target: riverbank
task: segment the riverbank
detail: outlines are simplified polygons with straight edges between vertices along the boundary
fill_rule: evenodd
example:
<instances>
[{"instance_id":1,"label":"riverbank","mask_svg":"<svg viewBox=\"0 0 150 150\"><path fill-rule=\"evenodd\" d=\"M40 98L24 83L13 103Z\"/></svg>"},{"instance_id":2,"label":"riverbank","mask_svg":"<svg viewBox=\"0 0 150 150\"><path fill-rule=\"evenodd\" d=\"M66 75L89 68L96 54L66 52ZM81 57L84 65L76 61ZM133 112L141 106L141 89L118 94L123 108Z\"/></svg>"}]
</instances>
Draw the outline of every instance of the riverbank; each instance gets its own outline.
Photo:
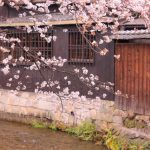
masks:
<instances>
[{"instance_id":1,"label":"riverbank","mask_svg":"<svg viewBox=\"0 0 150 150\"><path fill-rule=\"evenodd\" d=\"M72 127L62 123L58 122L53 122L53 121L46 118L41 117L37 117L21 115L14 114L1 112L0 115L0 119L9 121L13 121L25 124L27 124L33 127L34 128L40 128L37 130L46 129L56 131L62 131L68 133L77 137L80 139L90 141L92 141L99 145L99 150L101 150L100 147L100 145L104 145L108 147L111 150L148 150L150 149L150 145L149 141L143 138L138 138L140 137L135 138L135 136L129 136L128 134L124 134L124 136L117 127L115 129L111 128L106 128L98 132L95 126L92 122L86 121L77 126Z\"/></svg>"},{"instance_id":2,"label":"riverbank","mask_svg":"<svg viewBox=\"0 0 150 150\"><path fill-rule=\"evenodd\" d=\"M119 130L113 128L99 131L96 130L96 126L91 122L87 121L82 122L80 125L74 127L70 127L58 122L53 122L49 124L50 123L39 122L34 120L31 124L32 127L37 128L48 128L55 131L62 131L68 133L77 137L82 140L87 141L92 141L96 143L97 144L107 146L108 149L113 150L149 150L150 148L150 141L146 140L147 139L135 138L130 138L129 136L125 135L123 136Z\"/></svg>"},{"instance_id":3,"label":"riverbank","mask_svg":"<svg viewBox=\"0 0 150 150\"><path fill-rule=\"evenodd\" d=\"M39 129L32 128L31 126L20 123L4 121L0 120L0 149L3 150L92 150L108 150L104 147L99 145L95 145L94 143L80 140L77 138L73 136L66 134L62 132L54 132L48 129L43 128L41 129L37 128Z\"/></svg>"}]
</instances>

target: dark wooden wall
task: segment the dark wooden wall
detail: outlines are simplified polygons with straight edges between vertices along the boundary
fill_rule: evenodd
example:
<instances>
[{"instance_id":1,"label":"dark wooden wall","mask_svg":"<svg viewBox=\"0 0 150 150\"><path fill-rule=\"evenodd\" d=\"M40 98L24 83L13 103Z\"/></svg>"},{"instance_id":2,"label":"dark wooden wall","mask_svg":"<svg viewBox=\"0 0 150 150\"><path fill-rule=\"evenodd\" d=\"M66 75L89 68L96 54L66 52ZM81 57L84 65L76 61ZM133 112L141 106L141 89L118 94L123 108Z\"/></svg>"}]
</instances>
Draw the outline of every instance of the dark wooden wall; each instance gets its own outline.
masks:
<instances>
[{"instance_id":1,"label":"dark wooden wall","mask_svg":"<svg viewBox=\"0 0 150 150\"><path fill-rule=\"evenodd\" d=\"M112 43L103 45L103 47L107 47L110 51L109 52L106 56L100 56L99 54L95 54L94 62L93 64L83 63L74 63L76 64L66 63L65 66L65 70L68 71L72 70L75 68L79 68L86 67L89 71L89 73L91 73L100 77L100 81L106 82L110 82L114 83L114 56L113 58L114 52L114 46L113 41ZM20 80L27 83L27 89L28 91L32 91L34 86L33 86L38 80L41 81L42 79L39 72L37 71L25 71L25 70L22 66L18 66L16 67L12 67L11 72L12 73L6 76L1 72L0 73L0 79L1 87L6 88L6 84L9 78L14 75L17 70L21 70L22 75ZM68 32L64 32L64 29L74 28L76 27L70 26L60 26L55 30L53 32L54 37L55 35L57 36L57 40L53 43L53 56L65 58L68 59ZM72 85L68 87L70 87L71 91L80 91L82 95L87 95L88 88L83 84L75 77L71 75L68 75L68 80L72 81ZM56 71L54 75L54 79L58 80L61 82L62 88L67 87L67 83L64 81L64 77L68 74L64 73L61 73ZM113 95L108 92L104 90L100 89L100 91L96 92L94 92L94 97L99 95L102 99L102 93L107 93L107 95L106 99L114 100L113 99ZM43 72L46 78L48 78L51 74L52 73L43 68ZM25 79L25 76L29 74L31 76L29 79ZM15 82L13 84L14 88L15 88L17 84L17 79ZM99 33L96 37L97 41L99 41L99 37L100 35ZM12 88L13 87L9 88L12 89Z\"/></svg>"},{"instance_id":2,"label":"dark wooden wall","mask_svg":"<svg viewBox=\"0 0 150 150\"><path fill-rule=\"evenodd\" d=\"M8 6L9 5L5 5L1 7L0 8L0 17L2 17L6 19L16 17L18 17L18 13L19 14L17 10Z\"/></svg>"},{"instance_id":3,"label":"dark wooden wall","mask_svg":"<svg viewBox=\"0 0 150 150\"><path fill-rule=\"evenodd\" d=\"M79 68L86 67L88 68L90 73L94 74L99 76L101 81L104 82L113 82L114 84L114 61L113 57L114 51L114 46L113 41L112 43L103 45L102 48L105 47L109 49L109 53L105 56L101 56L97 53L94 58L94 63L90 64L82 63L68 63L65 65L65 69L69 70L73 70L73 68ZM68 25L69 26L60 26L52 33L57 36L57 40L53 44L53 56L65 58L68 59L69 55L68 48L68 32L63 32L63 29L68 29L73 27ZM29 71L24 72L23 66L16 66L18 67L13 67L12 66L11 71L13 75L17 69L22 70L23 74L21 78L22 81L27 81L27 90L32 92L33 88L34 83L35 85L36 80L41 80L40 74L36 71L29 72ZM18 11L16 11L16 9L11 8L7 5L0 7L0 14L1 18L10 19L8 18L18 17ZM83 84L76 78L70 76L69 78L72 83L71 90L76 91L80 91L82 95L87 95L87 91L88 91L87 87ZM6 83L10 76L4 76L2 72L0 70L0 86L4 88L5 87L6 89ZM107 95L106 99L110 99L113 100L113 94L101 89L100 91L94 93L94 96L102 96L102 93L107 93ZM62 83L63 87L67 86L63 79L66 74L55 73L55 78L60 80ZM58 5L52 5L49 9L52 13L54 12L58 12ZM27 79L31 81L28 81L23 77L28 74L29 74L33 77L29 79ZM45 74L47 75L46 78L51 75L51 73L44 70ZM99 43L99 38L102 36L99 34L97 34L96 39ZM9 89L17 87L16 86L16 82L14 82L13 85L14 86ZM20 8L19 13L26 11L27 10L21 10ZM1 19L0 22L2 21Z\"/></svg>"},{"instance_id":4,"label":"dark wooden wall","mask_svg":"<svg viewBox=\"0 0 150 150\"><path fill-rule=\"evenodd\" d=\"M135 113L142 114L150 115L150 44L144 43L117 43L116 46L115 53L121 55L120 60L116 60L115 67L115 86L116 86L115 90L120 90L123 94L127 94L128 98L116 96L116 104L120 109L127 110L131 110L135 112Z\"/></svg>"},{"instance_id":5,"label":"dark wooden wall","mask_svg":"<svg viewBox=\"0 0 150 150\"><path fill-rule=\"evenodd\" d=\"M110 82L114 83L114 56L113 58L114 52L114 44L113 42L109 44L104 44L101 48L105 47L109 49L109 53L105 56L100 56L99 54L95 54L94 62L93 64L83 63L75 63L73 64L67 63L65 67L67 70L71 70L76 67L82 69L80 68L84 67L88 68L89 72L100 77L100 81L105 82ZM76 27L68 26L63 26L63 27L54 31L54 35L55 35L55 33L58 38L59 39L55 42L54 43L54 56L61 56L64 58L68 59L68 32L63 32L63 29L67 29L74 28ZM75 78L70 76L70 78L73 83L72 90L76 91L78 89L83 94L87 95L87 88L76 79ZM101 90L97 92L95 92L94 96L97 96L95 95L102 97L102 93L107 93L107 95L106 99L110 99L113 100L113 94L110 93L105 90ZM101 35L97 33L96 38L97 42L98 42ZM64 84L65 86L65 83Z\"/></svg>"},{"instance_id":6,"label":"dark wooden wall","mask_svg":"<svg viewBox=\"0 0 150 150\"><path fill-rule=\"evenodd\" d=\"M2 6L4 7L0 7L0 22L3 21L5 21L8 16L8 7L6 6Z\"/></svg>"}]
</instances>

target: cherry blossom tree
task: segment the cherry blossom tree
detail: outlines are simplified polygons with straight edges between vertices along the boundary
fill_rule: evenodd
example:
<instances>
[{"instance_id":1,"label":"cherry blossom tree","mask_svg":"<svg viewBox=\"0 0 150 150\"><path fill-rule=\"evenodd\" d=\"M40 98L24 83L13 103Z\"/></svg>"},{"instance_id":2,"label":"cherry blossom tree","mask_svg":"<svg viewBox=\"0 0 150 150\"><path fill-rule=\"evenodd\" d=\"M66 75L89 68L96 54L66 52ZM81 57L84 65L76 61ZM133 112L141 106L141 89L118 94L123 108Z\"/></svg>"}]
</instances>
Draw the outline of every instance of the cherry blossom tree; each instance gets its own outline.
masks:
<instances>
[{"instance_id":1,"label":"cherry blossom tree","mask_svg":"<svg viewBox=\"0 0 150 150\"><path fill-rule=\"evenodd\" d=\"M127 22L131 22L135 19L140 18L144 19L148 30L150 27L150 0L78 0L45 0L44 3L33 3L29 0L10 0L6 1L4 0L0 0L0 6L2 6L6 3L19 11L20 7L26 9L32 17L35 22L37 21L34 15L41 13L45 13L49 19L52 17L48 7L53 4L60 4L59 11L63 14L71 15L76 21L76 25L78 29L81 33L84 38L88 41L91 46L91 48L97 55L101 55L103 56L110 52L105 48L101 49L98 45L111 42L112 40L110 35L117 31L121 25ZM88 69L84 67L81 69L76 68L72 71L68 71L61 69L64 65L67 60L60 57L58 58L54 57L52 58L46 59L42 57L40 51L35 57L30 52L28 47L22 47L20 44L20 39L12 38L7 38L5 33L3 30L0 36L0 40L11 44L11 48L14 49L17 44L25 53L35 60L32 66L25 68L31 70L40 70L41 67L48 67L52 72L56 71L66 73L66 77L64 79L70 86L71 82L68 80L67 75L68 74L76 77L87 86L89 87L88 95L92 95L93 93L91 89L97 90L104 89L112 93L121 95L122 94L119 90L114 93L113 88L114 84L109 82L105 83L101 82L98 76L91 73L89 73ZM40 33L41 38L44 38L48 43L53 40L60 40L55 37L47 36L46 34L49 28L53 27L44 20L44 28L39 25L36 25L32 27L28 26L25 27L28 33L35 31ZM58 89L60 89L60 84L58 80L53 81L52 78L48 81L45 80L42 72L39 73L43 76L43 81L40 83L36 83L38 88L35 89L35 92L40 92L39 88L49 87L51 92L54 86ZM76 97L80 96L80 91L70 92L68 87L67 87L56 93L60 97ZM84 35L85 32L90 32L90 34L95 35L97 31L101 32L102 37L98 42L94 41L90 42ZM6 75L9 74L10 69L9 64L12 60L12 56L10 55L2 61L4 65L5 63L5 67L0 70ZM11 51L5 47L0 46L0 48L4 53ZM21 87L25 89L25 85L22 85L18 80L18 85L17 90L21 90ZM19 79L19 73L13 77L8 80L11 81L14 79ZM26 16L26 12L19 14L19 17L23 17ZM17 61L24 62L24 57L22 56ZM113 56L118 60L119 56ZM11 86L11 83L7 83L7 86ZM106 97L105 92L102 97ZM15 67L16 62L12 63ZM94 49L93 46L97 48L98 49Z\"/></svg>"}]
</instances>

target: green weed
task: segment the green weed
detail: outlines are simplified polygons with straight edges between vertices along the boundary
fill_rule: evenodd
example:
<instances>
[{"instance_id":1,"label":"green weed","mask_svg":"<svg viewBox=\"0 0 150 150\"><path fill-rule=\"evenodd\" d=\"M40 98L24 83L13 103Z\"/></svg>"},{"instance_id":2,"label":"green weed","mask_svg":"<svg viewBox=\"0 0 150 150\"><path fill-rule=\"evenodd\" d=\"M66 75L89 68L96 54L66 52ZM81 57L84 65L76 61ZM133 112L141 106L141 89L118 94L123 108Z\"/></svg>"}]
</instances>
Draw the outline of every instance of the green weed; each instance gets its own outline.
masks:
<instances>
[{"instance_id":1,"label":"green weed","mask_svg":"<svg viewBox=\"0 0 150 150\"><path fill-rule=\"evenodd\" d=\"M47 128L46 124L42 122L34 120L31 122L31 126L34 128Z\"/></svg>"},{"instance_id":2,"label":"green weed","mask_svg":"<svg viewBox=\"0 0 150 150\"><path fill-rule=\"evenodd\" d=\"M53 122L47 127L50 129L54 131L57 131L58 129L58 128L55 122Z\"/></svg>"},{"instance_id":3,"label":"green weed","mask_svg":"<svg viewBox=\"0 0 150 150\"><path fill-rule=\"evenodd\" d=\"M96 135L96 130L95 125L90 122L84 122L82 123L78 126L77 127L67 128L66 131L67 133L72 134L78 137L83 140L89 141L93 140L95 135Z\"/></svg>"}]
</instances>

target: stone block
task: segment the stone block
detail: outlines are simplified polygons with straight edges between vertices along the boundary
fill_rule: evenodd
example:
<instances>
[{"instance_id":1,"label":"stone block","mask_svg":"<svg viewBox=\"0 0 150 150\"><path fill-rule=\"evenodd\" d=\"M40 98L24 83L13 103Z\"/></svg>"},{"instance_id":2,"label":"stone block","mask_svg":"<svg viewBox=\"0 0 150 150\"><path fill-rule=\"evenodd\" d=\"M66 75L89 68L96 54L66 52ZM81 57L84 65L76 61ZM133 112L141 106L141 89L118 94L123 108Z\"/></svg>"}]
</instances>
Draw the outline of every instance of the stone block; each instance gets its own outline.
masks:
<instances>
[{"instance_id":1,"label":"stone block","mask_svg":"<svg viewBox=\"0 0 150 150\"><path fill-rule=\"evenodd\" d=\"M113 123L123 125L123 120L121 116L113 116Z\"/></svg>"},{"instance_id":2,"label":"stone block","mask_svg":"<svg viewBox=\"0 0 150 150\"><path fill-rule=\"evenodd\" d=\"M96 119L103 121L110 122L108 123L113 122L113 118L112 114L108 113L97 113L97 118Z\"/></svg>"},{"instance_id":3,"label":"stone block","mask_svg":"<svg viewBox=\"0 0 150 150\"><path fill-rule=\"evenodd\" d=\"M107 107L113 107L114 105L114 101L105 100L104 102L103 100L104 105Z\"/></svg>"},{"instance_id":4,"label":"stone block","mask_svg":"<svg viewBox=\"0 0 150 150\"><path fill-rule=\"evenodd\" d=\"M26 107L20 107L20 113L24 115L28 115L28 113Z\"/></svg>"},{"instance_id":5,"label":"stone block","mask_svg":"<svg viewBox=\"0 0 150 150\"><path fill-rule=\"evenodd\" d=\"M60 111L56 111L58 112L54 113L52 117L55 118L56 121L60 121L61 119L61 112Z\"/></svg>"},{"instance_id":6,"label":"stone block","mask_svg":"<svg viewBox=\"0 0 150 150\"><path fill-rule=\"evenodd\" d=\"M34 105L33 104L33 100L30 99L26 101L25 106L28 107L33 107Z\"/></svg>"},{"instance_id":7,"label":"stone block","mask_svg":"<svg viewBox=\"0 0 150 150\"><path fill-rule=\"evenodd\" d=\"M136 115L133 111L128 111L128 116L126 116L130 119L134 119Z\"/></svg>"},{"instance_id":8,"label":"stone block","mask_svg":"<svg viewBox=\"0 0 150 150\"><path fill-rule=\"evenodd\" d=\"M90 118L92 119L96 119L97 116L95 115L97 115L96 110L92 109L91 111L90 109Z\"/></svg>"},{"instance_id":9,"label":"stone block","mask_svg":"<svg viewBox=\"0 0 150 150\"><path fill-rule=\"evenodd\" d=\"M2 103L0 103L0 111L4 111L5 109L4 104Z\"/></svg>"},{"instance_id":10,"label":"stone block","mask_svg":"<svg viewBox=\"0 0 150 150\"><path fill-rule=\"evenodd\" d=\"M120 116L122 116L122 118L126 118L128 114L126 111L118 110L120 109L115 109L113 113L113 115Z\"/></svg>"},{"instance_id":11,"label":"stone block","mask_svg":"<svg viewBox=\"0 0 150 150\"><path fill-rule=\"evenodd\" d=\"M101 113L107 113L108 111L105 106L106 105L102 105L100 106L98 111Z\"/></svg>"},{"instance_id":12,"label":"stone block","mask_svg":"<svg viewBox=\"0 0 150 150\"><path fill-rule=\"evenodd\" d=\"M108 123L104 121L101 121L99 125L99 130L109 131L108 130L110 129Z\"/></svg>"},{"instance_id":13,"label":"stone block","mask_svg":"<svg viewBox=\"0 0 150 150\"><path fill-rule=\"evenodd\" d=\"M76 119L76 125L79 125L84 121L86 120Z\"/></svg>"},{"instance_id":14,"label":"stone block","mask_svg":"<svg viewBox=\"0 0 150 150\"><path fill-rule=\"evenodd\" d=\"M90 112L88 111L82 111L81 115L79 116L81 116L81 120L85 120L89 118L90 118Z\"/></svg>"},{"instance_id":15,"label":"stone block","mask_svg":"<svg viewBox=\"0 0 150 150\"><path fill-rule=\"evenodd\" d=\"M70 115L69 114L68 123L68 124L72 126L75 125L75 117Z\"/></svg>"},{"instance_id":16,"label":"stone block","mask_svg":"<svg viewBox=\"0 0 150 150\"><path fill-rule=\"evenodd\" d=\"M50 110L51 107L55 107L53 106L49 103L49 102L41 100L39 100L36 106L37 108L45 110Z\"/></svg>"},{"instance_id":17,"label":"stone block","mask_svg":"<svg viewBox=\"0 0 150 150\"><path fill-rule=\"evenodd\" d=\"M5 105L5 111L10 113L14 113L12 111L12 106L11 105L7 105L6 107Z\"/></svg>"},{"instance_id":18,"label":"stone block","mask_svg":"<svg viewBox=\"0 0 150 150\"><path fill-rule=\"evenodd\" d=\"M66 110L69 114L71 111L74 111L74 107L72 103L70 102L69 102L65 105L67 106L64 106L65 112Z\"/></svg>"},{"instance_id":19,"label":"stone block","mask_svg":"<svg viewBox=\"0 0 150 150\"><path fill-rule=\"evenodd\" d=\"M31 98L29 92L21 92L21 97L24 98L30 99ZM33 94L32 93L32 95L33 95Z\"/></svg>"},{"instance_id":20,"label":"stone block","mask_svg":"<svg viewBox=\"0 0 150 150\"><path fill-rule=\"evenodd\" d=\"M149 116L139 115L138 115L134 118L137 120L141 120L142 122L142 120L147 123L149 123L150 121L150 117Z\"/></svg>"},{"instance_id":21,"label":"stone block","mask_svg":"<svg viewBox=\"0 0 150 150\"><path fill-rule=\"evenodd\" d=\"M17 106L12 106L12 113L18 114L18 113L20 110L21 109Z\"/></svg>"},{"instance_id":22,"label":"stone block","mask_svg":"<svg viewBox=\"0 0 150 150\"><path fill-rule=\"evenodd\" d=\"M74 103L74 107L78 109L82 109L83 105L82 107L81 103Z\"/></svg>"},{"instance_id":23,"label":"stone block","mask_svg":"<svg viewBox=\"0 0 150 150\"><path fill-rule=\"evenodd\" d=\"M150 122L147 123L148 127L150 127Z\"/></svg>"},{"instance_id":24,"label":"stone block","mask_svg":"<svg viewBox=\"0 0 150 150\"><path fill-rule=\"evenodd\" d=\"M102 122L101 120L96 120L95 122L96 130L100 131L101 130L101 126Z\"/></svg>"},{"instance_id":25,"label":"stone block","mask_svg":"<svg viewBox=\"0 0 150 150\"><path fill-rule=\"evenodd\" d=\"M30 106L28 104L28 100L24 98L16 97L16 100L19 100L19 102L18 106L23 107L27 106L25 105Z\"/></svg>"},{"instance_id":26,"label":"stone block","mask_svg":"<svg viewBox=\"0 0 150 150\"><path fill-rule=\"evenodd\" d=\"M94 106L91 104L86 104L82 106L84 108L90 110L90 109L94 109Z\"/></svg>"},{"instance_id":27,"label":"stone block","mask_svg":"<svg viewBox=\"0 0 150 150\"><path fill-rule=\"evenodd\" d=\"M68 124L69 120L69 114L65 113L62 113L61 121L66 124Z\"/></svg>"}]
</instances>

